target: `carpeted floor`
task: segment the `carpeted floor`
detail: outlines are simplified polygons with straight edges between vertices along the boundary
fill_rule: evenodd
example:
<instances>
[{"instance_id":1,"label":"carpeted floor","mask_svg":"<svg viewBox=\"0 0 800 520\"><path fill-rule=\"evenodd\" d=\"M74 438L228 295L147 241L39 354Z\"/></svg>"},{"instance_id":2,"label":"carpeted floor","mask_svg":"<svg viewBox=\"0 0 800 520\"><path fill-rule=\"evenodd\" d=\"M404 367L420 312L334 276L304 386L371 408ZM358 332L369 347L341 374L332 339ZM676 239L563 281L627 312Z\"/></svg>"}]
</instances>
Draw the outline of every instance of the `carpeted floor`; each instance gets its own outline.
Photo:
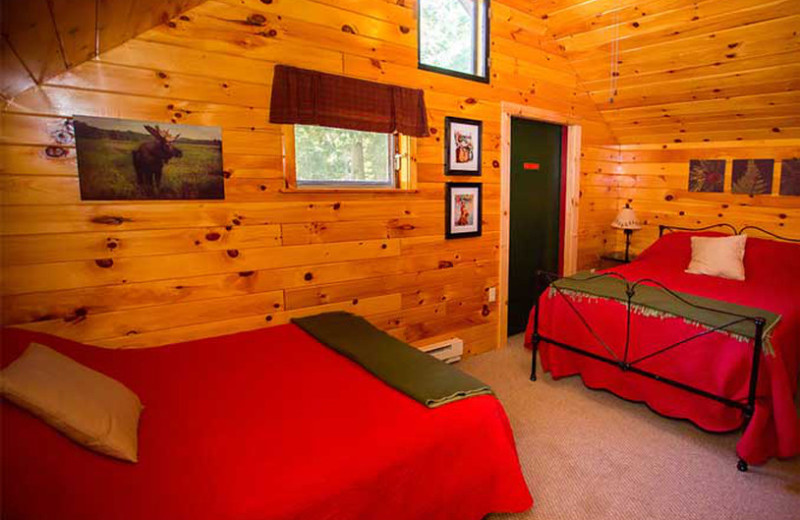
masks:
<instances>
[{"instance_id":1,"label":"carpeted floor","mask_svg":"<svg viewBox=\"0 0 800 520\"><path fill-rule=\"evenodd\" d=\"M522 336L511 338L510 347L471 358L461 363L461 368L490 384L504 405L515 433L522 468L535 500L534 509L524 514L492 515L486 520L602 520L606 519L735 520L800 520L800 457L789 461L774 461L745 473L737 472L734 448L738 434L717 435L705 433L686 422L662 418L642 405L627 402L606 392L588 390L576 376L554 382L549 375L540 376L537 382L529 382L530 353L522 347Z\"/></svg>"}]
</instances>

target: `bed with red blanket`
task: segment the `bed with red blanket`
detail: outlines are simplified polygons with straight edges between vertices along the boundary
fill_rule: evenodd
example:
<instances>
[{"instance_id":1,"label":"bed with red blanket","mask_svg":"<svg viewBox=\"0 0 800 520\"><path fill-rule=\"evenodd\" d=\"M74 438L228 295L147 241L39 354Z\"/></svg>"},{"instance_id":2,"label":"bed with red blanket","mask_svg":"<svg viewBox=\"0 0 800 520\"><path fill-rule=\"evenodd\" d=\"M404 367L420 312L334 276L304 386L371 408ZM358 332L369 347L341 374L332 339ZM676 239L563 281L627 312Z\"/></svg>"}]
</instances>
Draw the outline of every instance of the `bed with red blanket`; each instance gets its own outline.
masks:
<instances>
[{"instance_id":1,"label":"bed with red blanket","mask_svg":"<svg viewBox=\"0 0 800 520\"><path fill-rule=\"evenodd\" d=\"M673 291L765 310L781 316L770 335L770 348L761 353L752 418L746 421L742 410L579 353L543 340L537 344L543 369L556 378L579 374L588 388L608 390L625 399L645 403L661 415L688 420L705 430L716 432L734 431L747 424L737 447L739 469L746 470L748 464L762 464L772 457L786 458L800 454L800 419L795 401L800 367L800 244L748 237L745 257L746 281L740 281L684 273L691 257L690 236L724 236L713 232L696 233L676 232L666 234L631 263L611 270L631 282L643 279L656 280ZM723 331L714 331L680 317L632 312L627 360L637 360L694 335L707 332L700 337L643 360L635 367L740 403L747 402L754 355L754 341L742 341ZM549 288L539 299L539 336L607 358L623 358L627 329L627 304L616 300L564 296ZM534 307L526 334L526 346L532 347L536 312Z\"/></svg>"},{"instance_id":2,"label":"bed with red blanket","mask_svg":"<svg viewBox=\"0 0 800 520\"><path fill-rule=\"evenodd\" d=\"M491 394L472 397L431 409L391 388L353 362L317 341L294 324L150 349L107 350L22 330L2 330L2 367L16 358L33 341L45 344L83 364L117 379L139 395L144 407L139 428L139 463L130 464L86 450L28 413L2 400L2 518L10 520L38 519L103 520L151 519L236 520L298 519L478 520L490 512L523 511L533 504L521 473L512 432L501 403Z\"/></svg>"}]
</instances>

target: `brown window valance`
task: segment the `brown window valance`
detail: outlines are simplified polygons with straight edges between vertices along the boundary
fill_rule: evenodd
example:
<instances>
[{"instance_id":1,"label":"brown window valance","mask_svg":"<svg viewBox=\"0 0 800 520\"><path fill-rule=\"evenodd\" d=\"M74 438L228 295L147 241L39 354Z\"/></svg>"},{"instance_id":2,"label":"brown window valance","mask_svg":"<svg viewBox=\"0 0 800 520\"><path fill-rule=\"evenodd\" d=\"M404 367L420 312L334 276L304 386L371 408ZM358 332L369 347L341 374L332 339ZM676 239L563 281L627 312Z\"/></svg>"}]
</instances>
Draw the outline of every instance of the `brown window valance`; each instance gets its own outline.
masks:
<instances>
[{"instance_id":1,"label":"brown window valance","mask_svg":"<svg viewBox=\"0 0 800 520\"><path fill-rule=\"evenodd\" d=\"M278 124L305 124L384 133L398 132L410 136L423 137L428 135L427 116L423 91L378 83L281 65L276 65L272 90L270 114L270 122Z\"/></svg>"}]
</instances>

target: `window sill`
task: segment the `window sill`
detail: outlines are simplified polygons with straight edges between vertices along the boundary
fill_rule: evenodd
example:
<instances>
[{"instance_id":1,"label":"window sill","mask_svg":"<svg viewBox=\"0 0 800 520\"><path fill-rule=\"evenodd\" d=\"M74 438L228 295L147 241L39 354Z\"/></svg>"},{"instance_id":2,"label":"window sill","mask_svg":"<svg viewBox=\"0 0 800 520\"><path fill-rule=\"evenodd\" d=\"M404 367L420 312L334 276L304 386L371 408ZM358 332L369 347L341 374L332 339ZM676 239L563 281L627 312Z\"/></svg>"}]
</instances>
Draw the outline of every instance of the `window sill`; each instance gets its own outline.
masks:
<instances>
[{"instance_id":1,"label":"window sill","mask_svg":"<svg viewBox=\"0 0 800 520\"><path fill-rule=\"evenodd\" d=\"M313 194L326 193L346 193L350 194L359 193L408 194L418 193L418 189L392 188L352 188L332 187L328 188L318 187L289 187L281 188L278 192L287 194L300 193L309 193Z\"/></svg>"},{"instance_id":2,"label":"window sill","mask_svg":"<svg viewBox=\"0 0 800 520\"><path fill-rule=\"evenodd\" d=\"M486 66L486 75L481 76L481 75L467 73L426 64L418 61L418 69L424 71L436 73L449 76L476 82L490 84L491 80L488 64Z\"/></svg>"}]
</instances>

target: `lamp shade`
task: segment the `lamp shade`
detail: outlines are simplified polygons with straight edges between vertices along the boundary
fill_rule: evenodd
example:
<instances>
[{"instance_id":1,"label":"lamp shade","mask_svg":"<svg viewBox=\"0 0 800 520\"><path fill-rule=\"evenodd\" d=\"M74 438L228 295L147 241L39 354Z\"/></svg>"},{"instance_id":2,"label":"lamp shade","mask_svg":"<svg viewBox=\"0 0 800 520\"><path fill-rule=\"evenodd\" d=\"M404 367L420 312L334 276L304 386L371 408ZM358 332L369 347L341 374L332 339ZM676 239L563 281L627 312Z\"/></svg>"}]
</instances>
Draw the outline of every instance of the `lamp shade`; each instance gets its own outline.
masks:
<instances>
[{"instance_id":1,"label":"lamp shade","mask_svg":"<svg viewBox=\"0 0 800 520\"><path fill-rule=\"evenodd\" d=\"M620 229L637 230L642 227L637 218L634 210L630 206L626 204L626 206L620 210L615 219L612 223L612 227Z\"/></svg>"}]
</instances>

